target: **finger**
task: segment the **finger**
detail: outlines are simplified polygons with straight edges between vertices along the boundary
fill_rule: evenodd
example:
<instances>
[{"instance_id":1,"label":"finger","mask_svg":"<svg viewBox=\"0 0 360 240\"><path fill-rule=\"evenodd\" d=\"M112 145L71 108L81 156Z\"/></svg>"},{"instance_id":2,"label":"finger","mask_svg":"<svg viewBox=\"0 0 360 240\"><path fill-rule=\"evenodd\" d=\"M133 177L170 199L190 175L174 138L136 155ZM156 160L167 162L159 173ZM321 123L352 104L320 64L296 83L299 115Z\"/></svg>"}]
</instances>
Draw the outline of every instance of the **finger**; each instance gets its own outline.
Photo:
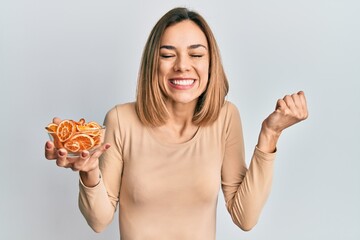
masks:
<instances>
[{"instance_id":1,"label":"finger","mask_svg":"<svg viewBox=\"0 0 360 240\"><path fill-rule=\"evenodd\" d=\"M304 118L305 120L308 116L308 112L307 103L305 95L303 91L299 91L298 93L300 101L301 101L301 105L303 113Z\"/></svg>"},{"instance_id":2,"label":"finger","mask_svg":"<svg viewBox=\"0 0 360 240\"><path fill-rule=\"evenodd\" d=\"M283 112L288 108L284 100L282 99L278 99L276 106L276 109L274 110L278 111Z\"/></svg>"},{"instance_id":3,"label":"finger","mask_svg":"<svg viewBox=\"0 0 360 240\"><path fill-rule=\"evenodd\" d=\"M101 155L110 148L111 145L109 143L105 143L107 144L104 144L94 152L88 160L88 164L91 164L98 160Z\"/></svg>"},{"instance_id":4,"label":"finger","mask_svg":"<svg viewBox=\"0 0 360 240\"><path fill-rule=\"evenodd\" d=\"M95 151L91 157L98 158L106 151L112 146L108 143L103 144L97 151Z\"/></svg>"},{"instance_id":5,"label":"finger","mask_svg":"<svg viewBox=\"0 0 360 240\"><path fill-rule=\"evenodd\" d=\"M300 96L296 93L295 93L291 95L291 97L294 103L295 107L300 109L301 111L302 107L302 104L300 98Z\"/></svg>"},{"instance_id":6,"label":"finger","mask_svg":"<svg viewBox=\"0 0 360 240\"><path fill-rule=\"evenodd\" d=\"M296 111L296 107L293 99L291 95L286 95L283 99L285 102L287 106L292 112Z\"/></svg>"},{"instance_id":7,"label":"finger","mask_svg":"<svg viewBox=\"0 0 360 240\"><path fill-rule=\"evenodd\" d=\"M69 167L69 161L67 159L67 151L64 149L59 149L57 152L57 157L56 164L60 167L65 167L65 168Z\"/></svg>"},{"instance_id":8,"label":"finger","mask_svg":"<svg viewBox=\"0 0 360 240\"><path fill-rule=\"evenodd\" d=\"M94 167L95 162L98 161L99 157L110 147L110 144L106 143L108 144L104 144L91 155L90 154L88 151L84 151L80 154L80 158L75 162L74 163L72 167L72 170L77 171L85 171Z\"/></svg>"},{"instance_id":9,"label":"finger","mask_svg":"<svg viewBox=\"0 0 360 240\"><path fill-rule=\"evenodd\" d=\"M53 123L58 124L61 122L61 119L57 117L54 117L53 119Z\"/></svg>"},{"instance_id":10,"label":"finger","mask_svg":"<svg viewBox=\"0 0 360 240\"><path fill-rule=\"evenodd\" d=\"M82 169L82 168L86 163L90 156L89 152L87 151L83 151L80 155L79 159L78 157L77 159L73 164L72 170L75 171L83 170Z\"/></svg>"},{"instance_id":11,"label":"finger","mask_svg":"<svg viewBox=\"0 0 360 240\"><path fill-rule=\"evenodd\" d=\"M49 160L51 160L55 159L57 155L55 147L53 143L54 142L48 141L47 141L45 145L45 158Z\"/></svg>"}]
</instances>

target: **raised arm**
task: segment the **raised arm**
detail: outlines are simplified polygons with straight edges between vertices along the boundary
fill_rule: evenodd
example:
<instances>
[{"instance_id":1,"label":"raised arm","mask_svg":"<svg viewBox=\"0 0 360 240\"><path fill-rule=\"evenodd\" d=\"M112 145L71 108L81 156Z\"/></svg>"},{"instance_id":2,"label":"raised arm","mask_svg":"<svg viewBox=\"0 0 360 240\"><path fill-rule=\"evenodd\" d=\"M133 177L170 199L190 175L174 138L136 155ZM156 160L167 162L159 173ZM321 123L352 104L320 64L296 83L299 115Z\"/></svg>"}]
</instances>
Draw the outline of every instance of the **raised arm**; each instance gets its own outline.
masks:
<instances>
[{"instance_id":1,"label":"raised arm","mask_svg":"<svg viewBox=\"0 0 360 240\"><path fill-rule=\"evenodd\" d=\"M248 170L245 163L243 138L240 117L235 107L229 110L231 120L227 131L224 158L222 170L222 186L227 208L235 224L245 231L252 229L256 224L270 192L271 188L276 147L277 142L282 131L286 128L302 120L307 118L307 108L304 94L301 92L290 96L286 96L282 99L278 100L275 111L268 116L263 122L257 146L254 151Z\"/></svg>"}]
</instances>

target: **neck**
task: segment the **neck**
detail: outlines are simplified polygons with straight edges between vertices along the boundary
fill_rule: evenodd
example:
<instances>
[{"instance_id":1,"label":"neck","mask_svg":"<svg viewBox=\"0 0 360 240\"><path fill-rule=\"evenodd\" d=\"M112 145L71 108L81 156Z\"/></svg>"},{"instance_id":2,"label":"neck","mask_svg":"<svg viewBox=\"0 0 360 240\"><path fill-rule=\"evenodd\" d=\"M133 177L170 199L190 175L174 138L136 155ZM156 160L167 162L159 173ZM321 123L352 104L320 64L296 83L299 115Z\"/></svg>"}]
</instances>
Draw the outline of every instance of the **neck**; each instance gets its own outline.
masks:
<instances>
[{"instance_id":1,"label":"neck","mask_svg":"<svg viewBox=\"0 0 360 240\"><path fill-rule=\"evenodd\" d=\"M167 107L169 115L169 117L166 122L163 126L158 129L168 136L172 136L176 142L186 141L194 135L198 128L192 121L194 112L195 110L196 102L190 103L185 104L181 103L167 103Z\"/></svg>"},{"instance_id":2,"label":"neck","mask_svg":"<svg viewBox=\"0 0 360 240\"><path fill-rule=\"evenodd\" d=\"M173 125L181 126L192 125L192 120L194 113L196 104L195 100L194 102L188 103L177 103L169 102L167 103L167 107L169 115L169 119L167 121L166 125L170 124Z\"/></svg>"}]
</instances>

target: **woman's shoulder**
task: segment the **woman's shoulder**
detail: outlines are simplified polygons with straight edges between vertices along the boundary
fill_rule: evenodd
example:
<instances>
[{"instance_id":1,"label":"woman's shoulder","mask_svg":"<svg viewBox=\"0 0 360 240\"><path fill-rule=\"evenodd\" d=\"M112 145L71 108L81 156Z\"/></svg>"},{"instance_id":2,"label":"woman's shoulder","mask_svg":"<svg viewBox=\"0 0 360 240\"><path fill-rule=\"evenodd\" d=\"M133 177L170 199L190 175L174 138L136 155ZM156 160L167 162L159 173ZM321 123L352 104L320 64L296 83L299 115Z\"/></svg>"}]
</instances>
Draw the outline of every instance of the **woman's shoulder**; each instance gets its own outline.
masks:
<instances>
[{"instance_id":1,"label":"woman's shoulder","mask_svg":"<svg viewBox=\"0 0 360 240\"><path fill-rule=\"evenodd\" d=\"M136 113L135 110L135 102L126 102L128 103L123 103L115 105L114 107L116 110L117 111L123 113Z\"/></svg>"},{"instance_id":2,"label":"woman's shoulder","mask_svg":"<svg viewBox=\"0 0 360 240\"><path fill-rule=\"evenodd\" d=\"M113 107L108 110L107 114L113 114L111 115L122 114L129 114L136 113L135 110L135 102L128 102L126 103L122 103L114 105Z\"/></svg>"},{"instance_id":3,"label":"woman's shoulder","mask_svg":"<svg viewBox=\"0 0 360 240\"><path fill-rule=\"evenodd\" d=\"M138 119L137 116L135 109L135 102L127 102L129 103L125 103L117 104L114 106L109 110L108 111L106 115L106 119L114 121L123 122L133 121L136 119Z\"/></svg>"},{"instance_id":4,"label":"woman's shoulder","mask_svg":"<svg viewBox=\"0 0 360 240\"><path fill-rule=\"evenodd\" d=\"M229 101L225 101L223 106L221 110L218 118L216 122L215 123L222 128L228 128L230 125L235 124L242 121L241 120L240 115L237 107L235 104Z\"/></svg>"},{"instance_id":5,"label":"woman's shoulder","mask_svg":"<svg viewBox=\"0 0 360 240\"><path fill-rule=\"evenodd\" d=\"M226 118L230 117L235 114L238 115L239 113L239 111L236 105L233 103L227 100L225 101L220 113L220 117Z\"/></svg>"}]
</instances>

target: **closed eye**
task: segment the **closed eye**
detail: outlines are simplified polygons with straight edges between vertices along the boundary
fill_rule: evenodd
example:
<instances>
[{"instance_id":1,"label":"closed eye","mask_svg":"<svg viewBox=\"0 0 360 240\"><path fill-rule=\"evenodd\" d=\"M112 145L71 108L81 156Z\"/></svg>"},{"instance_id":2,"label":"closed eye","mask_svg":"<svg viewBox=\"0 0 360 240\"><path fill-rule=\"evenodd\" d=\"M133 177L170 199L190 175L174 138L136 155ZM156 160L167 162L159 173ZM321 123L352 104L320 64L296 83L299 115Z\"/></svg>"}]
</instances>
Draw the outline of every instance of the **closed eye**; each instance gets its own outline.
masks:
<instances>
[{"instance_id":1,"label":"closed eye","mask_svg":"<svg viewBox=\"0 0 360 240\"><path fill-rule=\"evenodd\" d=\"M196 54L192 54L191 57L198 58L200 58L204 56L205 55Z\"/></svg>"},{"instance_id":2,"label":"closed eye","mask_svg":"<svg viewBox=\"0 0 360 240\"><path fill-rule=\"evenodd\" d=\"M162 59L163 58L170 58L175 56L173 55L160 55Z\"/></svg>"}]
</instances>

